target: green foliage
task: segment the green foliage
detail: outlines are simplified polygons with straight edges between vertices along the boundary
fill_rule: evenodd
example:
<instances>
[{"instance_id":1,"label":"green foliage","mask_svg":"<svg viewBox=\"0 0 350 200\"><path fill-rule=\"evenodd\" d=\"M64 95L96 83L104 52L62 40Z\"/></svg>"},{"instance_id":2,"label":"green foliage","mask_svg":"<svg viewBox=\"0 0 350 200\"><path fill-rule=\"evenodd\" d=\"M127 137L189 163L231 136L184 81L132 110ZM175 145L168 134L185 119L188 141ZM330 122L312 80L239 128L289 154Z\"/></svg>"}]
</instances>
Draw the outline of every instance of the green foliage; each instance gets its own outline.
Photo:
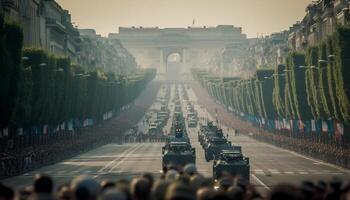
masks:
<instances>
[{"instance_id":1,"label":"green foliage","mask_svg":"<svg viewBox=\"0 0 350 200\"><path fill-rule=\"evenodd\" d=\"M16 109L16 105L19 100L20 93L19 89L20 85L19 79L22 75L23 69L21 69L21 52L23 36L22 31L19 25L14 23L7 23L3 24L3 20L1 20L0 29L0 94L0 128L6 127L8 124L14 125L14 119L17 119L14 115Z\"/></svg>"},{"instance_id":2,"label":"green foliage","mask_svg":"<svg viewBox=\"0 0 350 200\"><path fill-rule=\"evenodd\" d=\"M285 115L285 103L284 105L285 99L284 100L285 93L284 95L285 89L285 71L283 71L287 68L283 65L277 65L274 72L274 81L273 98L272 103L273 101L273 105L276 110L276 114L280 117L286 116Z\"/></svg>"},{"instance_id":3,"label":"green foliage","mask_svg":"<svg viewBox=\"0 0 350 200\"><path fill-rule=\"evenodd\" d=\"M258 70L254 78L243 80L226 77L222 80L206 71L197 69L192 69L193 76L208 92L213 98L230 107L237 113L241 112L258 117L265 117L271 119L276 117L292 119L310 120L311 119L326 119L333 118L348 124L350 121L350 29L342 27L338 29L335 33L317 46L309 47L306 53L291 52L286 59L286 65L279 65L273 70L270 69Z\"/></svg>"},{"instance_id":4,"label":"green foliage","mask_svg":"<svg viewBox=\"0 0 350 200\"><path fill-rule=\"evenodd\" d=\"M335 63L334 78L336 91L336 95L338 99L339 105L339 109L341 113L343 121L350 122L350 104L349 100L350 94L350 30L345 28L339 28L339 30L334 34L333 47L334 52L335 56Z\"/></svg>"},{"instance_id":5,"label":"green foliage","mask_svg":"<svg viewBox=\"0 0 350 200\"><path fill-rule=\"evenodd\" d=\"M0 33L0 96L1 110L0 115L1 119L0 124L0 128L28 127L45 124L55 126L72 119L78 119L83 120L87 118L100 119L104 113L111 111L117 111L124 105L133 101L149 82L155 77L156 73L155 69L150 69L140 70L129 76L121 76L117 77L113 74L106 74L100 71L93 71L87 72L84 67L71 64L70 58L60 57L56 57L47 54L44 50L38 49L24 49L22 53L22 32L17 25L7 24L2 27L5 31Z\"/></svg>"}]
</instances>

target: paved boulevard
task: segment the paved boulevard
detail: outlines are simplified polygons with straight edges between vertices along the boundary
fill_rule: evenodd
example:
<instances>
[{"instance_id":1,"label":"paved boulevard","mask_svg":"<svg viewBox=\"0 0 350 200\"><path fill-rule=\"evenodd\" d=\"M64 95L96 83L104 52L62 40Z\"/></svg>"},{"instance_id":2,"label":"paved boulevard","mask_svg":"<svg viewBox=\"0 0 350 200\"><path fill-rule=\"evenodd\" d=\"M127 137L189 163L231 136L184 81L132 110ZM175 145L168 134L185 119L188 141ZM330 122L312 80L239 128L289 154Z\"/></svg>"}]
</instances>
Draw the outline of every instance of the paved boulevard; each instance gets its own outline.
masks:
<instances>
[{"instance_id":1,"label":"paved boulevard","mask_svg":"<svg viewBox=\"0 0 350 200\"><path fill-rule=\"evenodd\" d=\"M161 148L164 143L129 143L125 144L112 144L106 145L75 157L19 176L3 180L1 181L18 189L31 184L33 177L36 173L41 172L51 175L54 178L56 185L67 182L73 177L80 174L85 174L90 175L99 180L114 180L120 178L129 178L135 175L145 172L149 172L156 175L160 175L161 165ZM282 182L286 182L299 183L304 180L310 180L317 181L321 179L326 180L330 179L335 176L346 178L350 178L350 171L289 151L256 141L246 136L234 136L234 133L230 127L229 133L229 137L233 144L238 144L242 146L244 154L250 157L251 167L251 182L255 185L262 191L270 190L273 185ZM206 162L204 158L204 152L197 140L197 128L190 128L189 133L192 144L196 149L197 165L199 172L207 176L212 176L212 162ZM213 119L213 114L209 114L206 110L197 104L197 100L193 91L189 88L188 92L190 100L195 103L195 107L199 113L199 117L208 117ZM223 131L227 132L227 127L223 127ZM166 128L170 128L169 124Z\"/></svg>"}]
</instances>

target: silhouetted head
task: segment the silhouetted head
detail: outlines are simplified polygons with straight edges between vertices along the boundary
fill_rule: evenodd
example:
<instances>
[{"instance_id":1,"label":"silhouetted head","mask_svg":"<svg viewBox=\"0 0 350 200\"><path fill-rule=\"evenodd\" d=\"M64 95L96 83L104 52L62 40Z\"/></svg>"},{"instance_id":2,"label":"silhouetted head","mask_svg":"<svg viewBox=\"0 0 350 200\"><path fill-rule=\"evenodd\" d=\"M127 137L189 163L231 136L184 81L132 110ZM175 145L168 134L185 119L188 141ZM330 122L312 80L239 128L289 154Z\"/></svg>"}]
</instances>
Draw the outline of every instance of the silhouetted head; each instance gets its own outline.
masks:
<instances>
[{"instance_id":1,"label":"silhouetted head","mask_svg":"<svg viewBox=\"0 0 350 200\"><path fill-rule=\"evenodd\" d=\"M174 183L169 186L166 193L166 197L165 200L194 200L196 199L196 195L194 190L188 185L180 182L176 182L178 183Z\"/></svg>"},{"instance_id":2,"label":"silhouetted head","mask_svg":"<svg viewBox=\"0 0 350 200\"><path fill-rule=\"evenodd\" d=\"M153 186L154 182L154 176L153 178L152 174L148 173L145 173L141 176L144 178L148 180L151 185L151 188Z\"/></svg>"},{"instance_id":3,"label":"silhouetted head","mask_svg":"<svg viewBox=\"0 0 350 200\"><path fill-rule=\"evenodd\" d=\"M11 188L4 185L0 184L0 200L12 200L14 197L14 192Z\"/></svg>"},{"instance_id":4,"label":"silhouetted head","mask_svg":"<svg viewBox=\"0 0 350 200\"><path fill-rule=\"evenodd\" d=\"M197 190L196 195L196 199L199 200L212 200L212 199L217 192L214 188L210 187L204 187Z\"/></svg>"},{"instance_id":5,"label":"silhouetted head","mask_svg":"<svg viewBox=\"0 0 350 200\"><path fill-rule=\"evenodd\" d=\"M162 180L159 180L155 182L152 189L152 198L155 200L164 200L165 198L166 191L168 187L170 184L170 182Z\"/></svg>"},{"instance_id":6,"label":"silhouetted head","mask_svg":"<svg viewBox=\"0 0 350 200\"><path fill-rule=\"evenodd\" d=\"M304 200L305 198L300 190L296 187L291 185L285 184L280 184L273 188L268 197L267 200Z\"/></svg>"},{"instance_id":7,"label":"silhouetted head","mask_svg":"<svg viewBox=\"0 0 350 200\"><path fill-rule=\"evenodd\" d=\"M101 191L101 187L99 183L97 181L90 177L86 176L78 176L72 180L71 187L72 190L76 199L77 200L95 200L100 193Z\"/></svg>"},{"instance_id":8,"label":"silhouetted head","mask_svg":"<svg viewBox=\"0 0 350 200\"><path fill-rule=\"evenodd\" d=\"M47 175L42 174L38 174L35 176L34 185L34 192L37 193L42 193L51 194L53 190L53 180Z\"/></svg>"},{"instance_id":9,"label":"silhouetted head","mask_svg":"<svg viewBox=\"0 0 350 200\"><path fill-rule=\"evenodd\" d=\"M136 178L132 180L130 186L130 191L133 198L133 199L138 200L145 200L149 199L150 196L151 186L150 182L145 178Z\"/></svg>"}]
</instances>

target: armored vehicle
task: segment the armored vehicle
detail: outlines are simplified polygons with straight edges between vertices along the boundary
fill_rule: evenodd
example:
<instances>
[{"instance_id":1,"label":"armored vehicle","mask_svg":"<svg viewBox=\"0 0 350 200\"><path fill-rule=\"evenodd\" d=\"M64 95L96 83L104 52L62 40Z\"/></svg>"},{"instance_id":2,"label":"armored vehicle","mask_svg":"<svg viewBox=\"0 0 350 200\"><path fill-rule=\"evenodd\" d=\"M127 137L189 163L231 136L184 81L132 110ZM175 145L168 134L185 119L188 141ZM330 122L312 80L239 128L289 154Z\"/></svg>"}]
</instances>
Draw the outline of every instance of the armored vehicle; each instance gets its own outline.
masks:
<instances>
[{"instance_id":1,"label":"armored vehicle","mask_svg":"<svg viewBox=\"0 0 350 200\"><path fill-rule=\"evenodd\" d=\"M213 176L216 180L217 179L221 177L222 173L229 173L233 175L234 176L240 176L245 179L249 181L250 173L250 169L249 158L244 156L241 151L229 150L223 150L219 155L215 161L214 159L213 168Z\"/></svg>"},{"instance_id":2,"label":"armored vehicle","mask_svg":"<svg viewBox=\"0 0 350 200\"><path fill-rule=\"evenodd\" d=\"M170 164L178 166L184 166L191 163L195 164L196 158L195 152L195 148L191 147L190 143L186 142L178 142L172 141L174 142L167 143L162 149L162 164L163 168Z\"/></svg>"}]
</instances>

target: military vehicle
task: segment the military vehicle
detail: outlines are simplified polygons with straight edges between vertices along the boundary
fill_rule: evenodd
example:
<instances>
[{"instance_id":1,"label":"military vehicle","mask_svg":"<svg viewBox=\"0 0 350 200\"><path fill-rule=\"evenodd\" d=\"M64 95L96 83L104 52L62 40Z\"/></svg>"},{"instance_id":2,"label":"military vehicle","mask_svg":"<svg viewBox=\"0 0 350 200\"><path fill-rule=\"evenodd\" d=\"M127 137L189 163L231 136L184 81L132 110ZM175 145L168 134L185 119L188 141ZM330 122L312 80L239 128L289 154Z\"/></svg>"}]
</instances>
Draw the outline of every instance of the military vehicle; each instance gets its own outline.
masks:
<instances>
[{"instance_id":1,"label":"military vehicle","mask_svg":"<svg viewBox=\"0 0 350 200\"><path fill-rule=\"evenodd\" d=\"M178 166L184 166L191 163L195 164L196 159L195 148L191 147L191 146L189 142L179 142L173 141L169 143L168 143L163 147L162 152L163 157L162 158L162 166L164 167L170 164Z\"/></svg>"},{"instance_id":2,"label":"military vehicle","mask_svg":"<svg viewBox=\"0 0 350 200\"><path fill-rule=\"evenodd\" d=\"M198 121L197 117L193 116L191 116L188 120L188 127L196 127L198 122Z\"/></svg>"},{"instance_id":3,"label":"military vehicle","mask_svg":"<svg viewBox=\"0 0 350 200\"><path fill-rule=\"evenodd\" d=\"M208 161L212 160L219 155L222 150L229 150L233 149L241 151L241 147L239 146L234 146L230 143L232 142L227 141L227 139L223 137L212 137L208 139L208 140L204 145L203 147L205 152L205 157L206 161Z\"/></svg>"},{"instance_id":4,"label":"military vehicle","mask_svg":"<svg viewBox=\"0 0 350 200\"><path fill-rule=\"evenodd\" d=\"M219 155L214 161L213 166L213 176L216 180L217 179L221 177L222 173L229 173L233 175L234 176L240 176L245 179L249 181L250 175L250 167L249 158L244 156L241 151L229 150L223 150Z\"/></svg>"}]
</instances>

